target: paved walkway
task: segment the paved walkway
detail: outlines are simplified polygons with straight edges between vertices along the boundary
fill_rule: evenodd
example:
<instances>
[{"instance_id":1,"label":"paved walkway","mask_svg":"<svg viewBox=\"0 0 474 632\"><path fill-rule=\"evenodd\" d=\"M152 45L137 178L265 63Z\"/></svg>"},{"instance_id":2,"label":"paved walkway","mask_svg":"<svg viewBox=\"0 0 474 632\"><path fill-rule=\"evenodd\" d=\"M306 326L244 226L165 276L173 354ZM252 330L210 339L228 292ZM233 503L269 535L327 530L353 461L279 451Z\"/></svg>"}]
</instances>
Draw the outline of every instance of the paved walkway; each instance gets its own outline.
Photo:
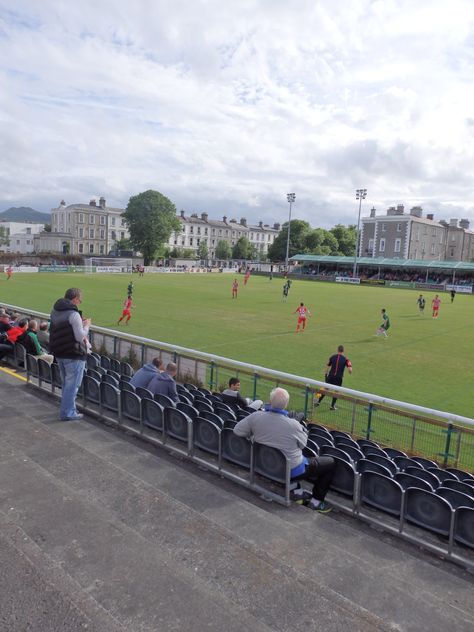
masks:
<instances>
[{"instance_id":1,"label":"paved walkway","mask_svg":"<svg viewBox=\"0 0 474 632\"><path fill-rule=\"evenodd\" d=\"M442 631L471 632L474 628L473 577L466 572L341 514L319 515L300 507L285 508L262 500L254 494L182 460L95 421L57 422L58 407L55 401L0 369L0 632L36 631L161 632L176 630L235 632L301 631L308 632Z\"/></svg>"}]
</instances>

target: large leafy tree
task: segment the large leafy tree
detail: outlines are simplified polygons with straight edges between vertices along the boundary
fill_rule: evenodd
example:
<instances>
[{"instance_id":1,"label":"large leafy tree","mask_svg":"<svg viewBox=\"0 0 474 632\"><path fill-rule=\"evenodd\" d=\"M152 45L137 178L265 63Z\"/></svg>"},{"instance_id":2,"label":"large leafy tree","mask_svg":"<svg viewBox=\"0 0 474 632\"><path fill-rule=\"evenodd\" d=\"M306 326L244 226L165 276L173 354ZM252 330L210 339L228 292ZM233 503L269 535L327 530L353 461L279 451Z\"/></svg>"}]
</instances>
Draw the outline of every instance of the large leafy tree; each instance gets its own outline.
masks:
<instances>
[{"instance_id":1,"label":"large leafy tree","mask_svg":"<svg viewBox=\"0 0 474 632\"><path fill-rule=\"evenodd\" d=\"M215 258L217 259L221 259L225 260L230 258L231 256L231 251L229 243L225 241L221 240L222 241L219 241L216 247L215 254Z\"/></svg>"},{"instance_id":2,"label":"large leafy tree","mask_svg":"<svg viewBox=\"0 0 474 632\"><path fill-rule=\"evenodd\" d=\"M293 255L305 252L305 239L311 233L311 228L308 222L301 220L291 220L290 233L289 256L291 258ZM271 261L285 261L288 230L288 221L283 226L281 231L269 249L268 254Z\"/></svg>"},{"instance_id":3,"label":"large leafy tree","mask_svg":"<svg viewBox=\"0 0 474 632\"><path fill-rule=\"evenodd\" d=\"M249 260L253 258L254 250L255 250L252 245L246 237L241 236L234 246L232 250L232 259L238 259Z\"/></svg>"},{"instance_id":4,"label":"large leafy tree","mask_svg":"<svg viewBox=\"0 0 474 632\"><path fill-rule=\"evenodd\" d=\"M354 256L355 252L356 234L356 226L352 225L346 226L339 224L330 230L330 232L337 240L339 254L347 256Z\"/></svg>"},{"instance_id":5,"label":"large leafy tree","mask_svg":"<svg viewBox=\"0 0 474 632\"><path fill-rule=\"evenodd\" d=\"M323 255L335 255L339 254L339 246L337 240L331 232L321 228L317 228L306 235L303 248L300 252L303 252L308 254Z\"/></svg>"},{"instance_id":6,"label":"large leafy tree","mask_svg":"<svg viewBox=\"0 0 474 632\"><path fill-rule=\"evenodd\" d=\"M157 191L149 190L130 198L126 210L123 215L130 233L130 241L134 248L142 253L145 265L149 265L154 259L160 246L167 242L172 232L180 229L180 223L176 215L176 207L169 199Z\"/></svg>"},{"instance_id":7,"label":"large leafy tree","mask_svg":"<svg viewBox=\"0 0 474 632\"><path fill-rule=\"evenodd\" d=\"M0 226L0 246L5 245L9 246L10 244L9 236L8 236L6 228L4 226Z\"/></svg>"},{"instance_id":8,"label":"large leafy tree","mask_svg":"<svg viewBox=\"0 0 474 632\"><path fill-rule=\"evenodd\" d=\"M209 254L207 242L204 240L202 240L199 245L197 250L197 254L198 258L202 260L206 260L208 257L208 252Z\"/></svg>"}]
</instances>

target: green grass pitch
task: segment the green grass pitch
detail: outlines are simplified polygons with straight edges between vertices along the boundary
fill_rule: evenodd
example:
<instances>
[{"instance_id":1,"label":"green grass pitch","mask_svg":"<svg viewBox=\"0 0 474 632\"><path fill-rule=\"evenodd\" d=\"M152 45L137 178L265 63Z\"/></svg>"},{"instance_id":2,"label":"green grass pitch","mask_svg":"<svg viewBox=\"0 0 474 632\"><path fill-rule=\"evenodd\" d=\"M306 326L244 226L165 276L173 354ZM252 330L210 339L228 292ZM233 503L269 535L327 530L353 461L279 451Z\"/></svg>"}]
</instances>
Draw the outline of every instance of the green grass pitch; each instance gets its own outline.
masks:
<instances>
[{"instance_id":1,"label":"green grass pitch","mask_svg":"<svg viewBox=\"0 0 474 632\"><path fill-rule=\"evenodd\" d=\"M235 275L214 273L210 274L148 274L141 278L134 274L134 307L132 320L126 330L131 333L315 379L323 379L325 363L339 344L343 344L354 368L352 376L345 375L344 386L474 418L473 386L474 352L473 320L474 297L458 294L452 305L448 294L443 293L439 319L432 320L430 304L435 292L423 292L427 302L424 316L419 315L416 300L419 292L410 290L341 285L297 280L293 282L287 304L282 302L283 279L252 276L247 286L243 286L243 276L239 276L239 291L237 300L231 300L231 285ZM0 301L47 312L68 287L76 286L84 289L83 313L98 325L115 329L131 275L87 275L54 273L18 274L9 281L3 276L0 282ZM296 334L296 308L302 300L312 312L305 332ZM392 320L388 340L375 336L383 306Z\"/></svg>"}]
</instances>

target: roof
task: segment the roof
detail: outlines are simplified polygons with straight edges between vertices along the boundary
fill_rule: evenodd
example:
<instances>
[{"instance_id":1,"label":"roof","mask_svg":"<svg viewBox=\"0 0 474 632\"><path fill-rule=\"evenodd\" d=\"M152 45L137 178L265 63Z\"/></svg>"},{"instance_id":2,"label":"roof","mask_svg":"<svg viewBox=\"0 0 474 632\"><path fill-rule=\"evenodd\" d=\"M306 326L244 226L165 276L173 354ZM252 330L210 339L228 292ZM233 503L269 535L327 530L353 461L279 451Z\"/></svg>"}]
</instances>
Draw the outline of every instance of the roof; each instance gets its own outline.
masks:
<instances>
[{"instance_id":1,"label":"roof","mask_svg":"<svg viewBox=\"0 0 474 632\"><path fill-rule=\"evenodd\" d=\"M359 257L356 262L359 266L363 265L377 267L386 267L438 269L474 271L474 263L461 261L420 260L414 259L381 258L363 257ZM339 264L353 265L354 261L354 257L340 256L326 256L306 254L297 254L289 259L296 262Z\"/></svg>"}]
</instances>

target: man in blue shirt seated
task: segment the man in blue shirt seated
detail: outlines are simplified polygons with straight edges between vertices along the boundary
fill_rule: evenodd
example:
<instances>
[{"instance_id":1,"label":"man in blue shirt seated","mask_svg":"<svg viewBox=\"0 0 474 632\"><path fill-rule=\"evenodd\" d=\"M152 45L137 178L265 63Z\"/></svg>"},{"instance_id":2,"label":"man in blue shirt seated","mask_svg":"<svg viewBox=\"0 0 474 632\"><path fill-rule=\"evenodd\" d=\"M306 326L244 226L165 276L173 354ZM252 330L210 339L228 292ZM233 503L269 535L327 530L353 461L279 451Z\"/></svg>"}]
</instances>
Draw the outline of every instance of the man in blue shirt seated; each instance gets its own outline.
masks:
<instances>
[{"instance_id":1,"label":"man in blue shirt seated","mask_svg":"<svg viewBox=\"0 0 474 632\"><path fill-rule=\"evenodd\" d=\"M179 398L176 387L175 377L177 373L177 365L174 363L168 363L165 371L157 374L152 378L147 387L153 394L161 394L170 397L174 402L178 402Z\"/></svg>"},{"instance_id":2,"label":"man in blue shirt seated","mask_svg":"<svg viewBox=\"0 0 474 632\"><path fill-rule=\"evenodd\" d=\"M270 403L264 410L254 412L237 423L233 430L236 435L251 438L258 443L280 449L290 461L292 481L306 480L314 484L310 500L306 499L307 492L300 487L293 492L294 499L303 503L308 507L321 513L328 513L333 508L324 500L333 477L336 465L333 457L304 457L302 451L307 442L307 432L300 422L288 416L287 408L289 401L289 394L285 389L275 388L270 395Z\"/></svg>"}]
</instances>

